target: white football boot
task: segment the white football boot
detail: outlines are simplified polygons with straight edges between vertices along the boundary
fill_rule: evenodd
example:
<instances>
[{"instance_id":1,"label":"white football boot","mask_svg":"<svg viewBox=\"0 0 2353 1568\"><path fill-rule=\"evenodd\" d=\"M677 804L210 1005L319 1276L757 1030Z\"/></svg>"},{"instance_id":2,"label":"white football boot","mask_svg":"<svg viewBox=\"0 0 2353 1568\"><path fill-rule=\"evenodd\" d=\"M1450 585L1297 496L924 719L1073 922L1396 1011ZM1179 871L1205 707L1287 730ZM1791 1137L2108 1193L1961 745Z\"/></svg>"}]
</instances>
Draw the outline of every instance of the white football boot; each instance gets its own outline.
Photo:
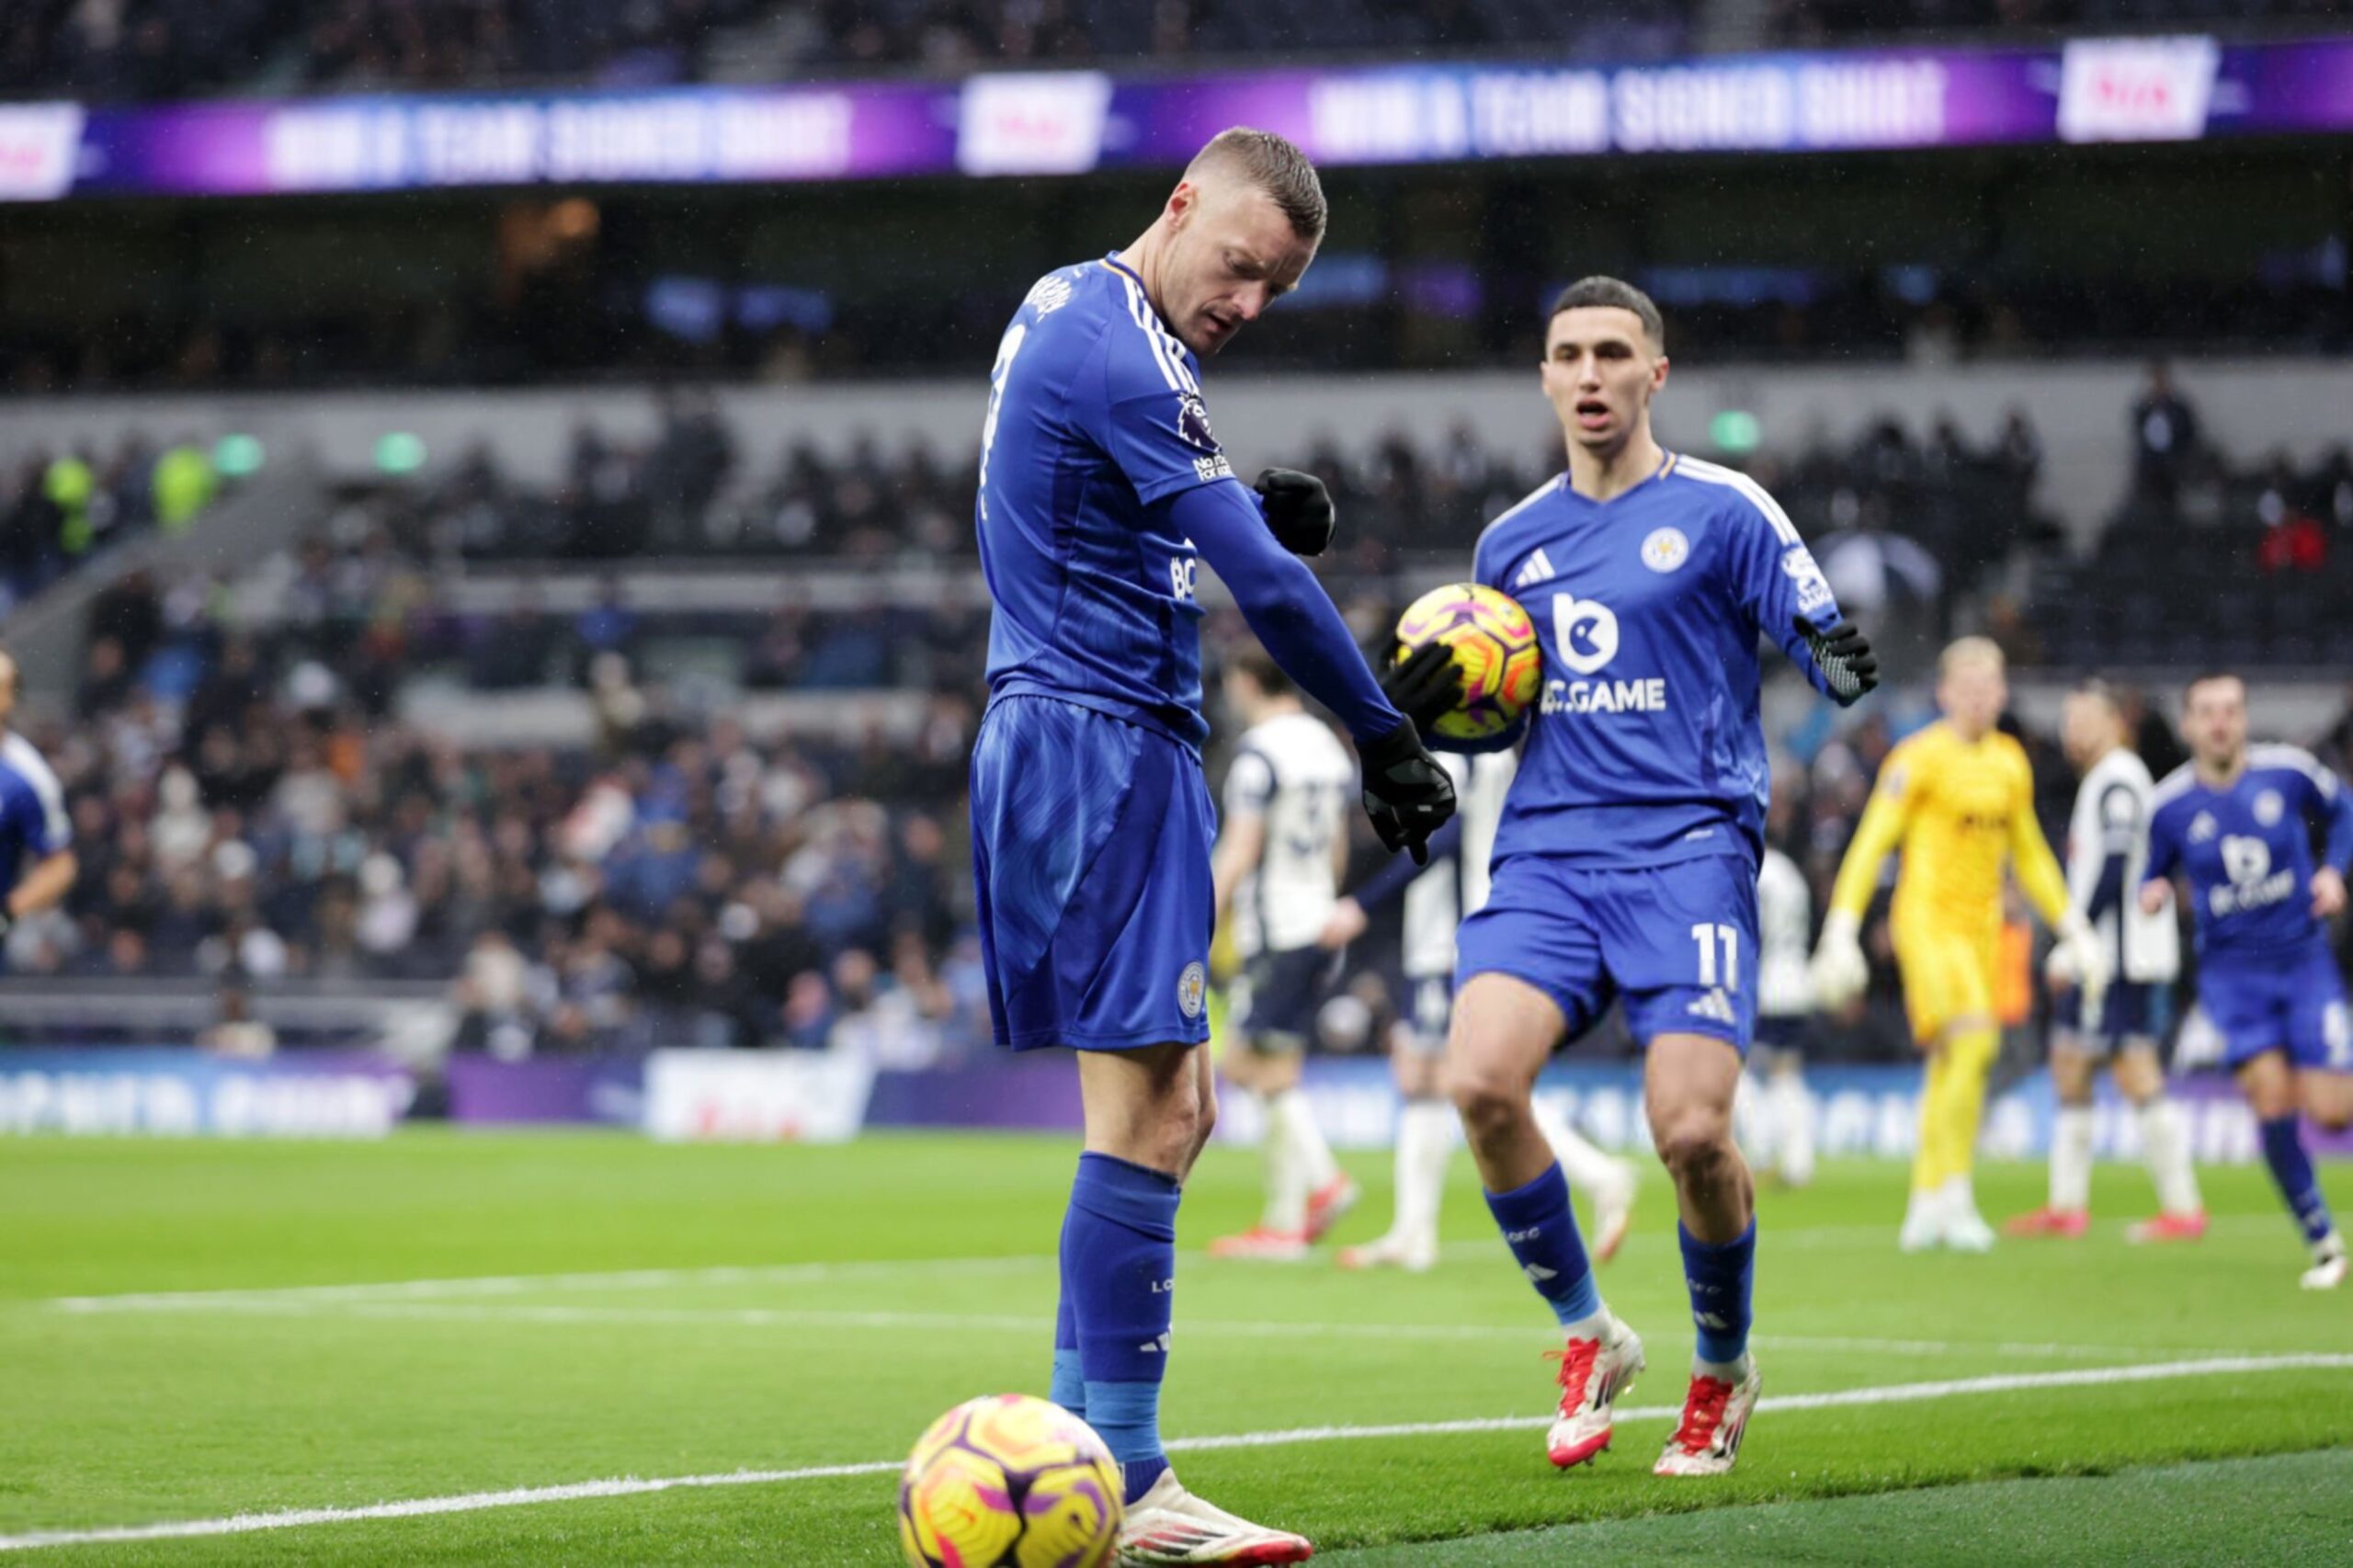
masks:
<instances>
[{"instance_id":1,"label":"white football boot","mask_svg":"<svg viewBox=\"0 0 2353 1568\"><path fill-rule=\"evenodd\" d=\"M2301 1275L2300 1281L2302 1288L2312 1290L2334 1290L2347 1278L2348 1267L2346 1244L2338 1233L2333 1231L2313 1248L2313 1265Z\"/></svg>"},{"instance_id":2,"label":"white football boot","mask_svg":"<svg viewBox=\"0 0 2353 1568\"><path fill-rule=\"evenodd\" d=\"M1336 1255L1336 1262L1343 1269L1358 1270L1396 1267L1411 1273L1428 1272L1438 1262L1438 1246L1434 1238L1407 1238L1393 1231L1370 1243L1340 1248Z\"/></svg>"},{"instance_id":3,"label":"white football boot","mask_svg":"<svg viewBox=\"0 0 2353 1568\"><path fill-rule=\"evenodd\" d=\"M1978 1254L1990 1253L1995 1243L1995 1233L1972 1203L1949 1209L1944 1219L1942 1239L1946 1247L1957 1252Z\"/></svg>"},{"instance_id":4,"label":"white football boot","mask_svg":"<svg viewBox=\"0 0 2353 1568\"><path fill-rule=\"evenodd\" d=\"M1681 1420L1654 1467L1654 1474L1664 1477L1695 1477L1722 1475L1732 1470L1762 1386L1755 1355L1748 1356L1745 1375L1737 1382L1694 1373Z\"/></svg>"},{"instance_id":5,"label":"white football boot","mask_svg":"<svg viewBox=\"0 0 2353 1568\"><path fill-rule=\"evenodd\" d=\"M1899 1250L1906 1254L1925 1252L1942 1245L1945 1240L1945 1212L1942 1192L1914 1188L1911 1194L1898 1239Z\"/></svg>"},{"instance_id":6,"label":"white football boot","mask_svg":"<svg viewBox=\"0 0 2353 1568\"><path fill-rule=\"evenodd\" d=\"M1142 1496L1129 1506L1120 1532L1119 1562L1128 1565L1235 1565L1245 1568L1305 1562L1313 1554L1311 1543L1300 1536L1255 1525L1215 1507L1188 1492L1176 1480L1173 1469L1163 1472Z\"/></svg>"},{"instance_id":7,"label":"white football boot","mask_svg":"<svg viewBox=\"0 0 2353 1568\"><path fill-rule=\"evenodd\" d=\"M1605 1325L1599 1337L1570 1337L1562 1351L1546 1353L1561 1364L1557 1381L1561 1392L1556 1419L1548 1432L1547 1455L1557 1468L1567 1469L1591 1460L1608 1447L1612 1437L1614 1400L1628 1391L1645 1365L1642 1342L1631 1329L1605 1311Z\"/></svg>"}]
</instances>

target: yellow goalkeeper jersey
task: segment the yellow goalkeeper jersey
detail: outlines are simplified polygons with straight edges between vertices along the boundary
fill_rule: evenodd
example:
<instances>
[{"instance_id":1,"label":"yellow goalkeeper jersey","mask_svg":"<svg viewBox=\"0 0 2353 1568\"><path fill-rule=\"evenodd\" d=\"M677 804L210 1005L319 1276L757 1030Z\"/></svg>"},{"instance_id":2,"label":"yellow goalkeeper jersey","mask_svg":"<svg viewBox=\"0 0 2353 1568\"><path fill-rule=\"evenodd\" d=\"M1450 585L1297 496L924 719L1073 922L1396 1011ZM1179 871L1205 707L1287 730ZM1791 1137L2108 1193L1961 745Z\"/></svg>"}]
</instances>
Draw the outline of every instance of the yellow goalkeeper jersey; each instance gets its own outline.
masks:
<instances>
[{"instance_id":1,"label":"yellow goalkeeper jersey","mask_svg":"<svg viewBox=\"0 0 2353 1568\"><path fill-rule=\"evenodd\" d=\"M2047 922L2055 928L2069 908L2065 880L2034 815L2032 771L2024 749L2014 738L1996 730L1971 744L1941 721L1904 740L1890 753L1840 870L1831 899L1832 909L1859 916L1870 903L1885 855L1900 846L1902 858L1892 914L1900 940L1907 929L1988 934L2000 925L2004 866L2014 859L2019 884Z\"/></svg>"}]
</instances>

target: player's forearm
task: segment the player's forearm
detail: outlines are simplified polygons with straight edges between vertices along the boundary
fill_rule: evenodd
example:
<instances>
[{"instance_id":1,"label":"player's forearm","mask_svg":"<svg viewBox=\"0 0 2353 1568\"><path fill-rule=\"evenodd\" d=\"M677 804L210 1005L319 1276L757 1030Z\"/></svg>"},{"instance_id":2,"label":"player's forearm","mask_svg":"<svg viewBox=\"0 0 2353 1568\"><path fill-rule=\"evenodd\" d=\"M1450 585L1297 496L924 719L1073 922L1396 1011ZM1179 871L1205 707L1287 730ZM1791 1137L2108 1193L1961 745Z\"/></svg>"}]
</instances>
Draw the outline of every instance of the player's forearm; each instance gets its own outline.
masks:
<instances>
[{"instance_id":1,"label":"player's forearm","mask_svg":"<svg viewBox=\"0 0 2353 1568\"><path fill-rule=\"evenodd\" d=\"M2016 821L2011 849L2019 885L2051 929L2059 930L2076 914L2064 876L2029 809L2022 807Z\"/></svg>"},{"instance_id":2,"label":"player's forearm","mask_svg":"<svg viewBox=\"0 0 2353 1568\"><path fill-rule=\"evenodd\" d=\"M2341 874L2353 875L2353 791L2340 784L2335 794L2329 815L2324 850L2324 861Z\"/></svg>"},{"instance_id":3,"label":"player's forearm","mask_svg":"<svg viewBox=\"0 0 2353 1568\"><path fill-rule=\"evenodd\" d=\"M1349 895L1362 908L1370 912L1392 898L1430 868L1415 864L1408 854L1395 854ZM1459 814L1431 837L1427 847L1432 867L1459 850L1462 832Z\"/></svg>"},{"instance_id":4,"label":"player's forearm","mask_svg":"<svg viewBox=\"0 0 2353 1568\"><path fill-rule=\"evenodd\" d=\"M1228 587L1249 626L1271 657L1306 692L1336 714L1358 743L1375 740L1395 730L1404 720L1384 695L1344 621L1313 573L1275 541L1250 494L1236 481L1222 481L1184 492L1169 502L1175 529L1190 540Z\"/></svg>"},{"instance_id":5,"label":"player's forearm","mask_svg":"<svg viewBox=\"0 0 2353 1568\"><path fill-rule=\"evenodd\" d=\"M12 919L23 919L53 907L64 898L78 875L78 858L70 851L61 851L41 860L7 897L7 913Z\"/></svg>"},{"instance_id":6,"label":"player's forearm","mask_svg":"<svg viewBox=\"0 0 2353 1568\"><path fill-rule=\"evenodd\" d=\"M1860 919L1877 889L1881 867L1902 834L1903 819L1876 796L1865 812L1843 859L1830 897L1829 911Z\"/></svg>"}]
</instances>

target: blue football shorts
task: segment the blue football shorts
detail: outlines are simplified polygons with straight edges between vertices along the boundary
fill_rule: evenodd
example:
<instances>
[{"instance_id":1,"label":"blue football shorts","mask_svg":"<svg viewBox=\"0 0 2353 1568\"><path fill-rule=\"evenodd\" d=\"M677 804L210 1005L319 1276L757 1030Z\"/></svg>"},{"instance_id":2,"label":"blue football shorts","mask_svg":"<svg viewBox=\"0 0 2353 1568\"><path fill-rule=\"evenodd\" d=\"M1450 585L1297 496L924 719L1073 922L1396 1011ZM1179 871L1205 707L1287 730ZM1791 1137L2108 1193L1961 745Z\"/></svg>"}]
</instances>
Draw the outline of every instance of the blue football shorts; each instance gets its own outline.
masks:
<instances>
[{"instance_id":1,"label":"blue football shorts","mask_svg":"<svg viewBox=\"0 0 2353 1568\"><path fill-rule=\"evenodd\" d=\"M1051 1046L1113 1051L1207 1041L1206 961L1214 923L1211 855L1217 820L1198 754L1171 735L1074 704L1031 694L993 703L979 727L971 768L971 809L978 923L995 1040L1015 1051Z\"/></svg>"},{"instance_id":2,"label":"blue football shorts","mask_svg":"<svg viewBox=\"0 0 2353 1568\"><path fill-rule=\"evenodd\" d=\"M2118 981L2106 991L2094 1028L2087 1031L2082 1027L2082 988L2073 986L2056 995L2052 1006L2052 1026L2068 1033L2070 1048L2096 1057L2108 1057L2127 1041L2154 1041L2162 1039L2169 1027L2172 1000L2169 983Z\"/></svg>"},{"instance_id":3,"label":"blue football shorts","mask_svg":"<svg viewBox=\"0 0 2353 1568\"><path fill-rule=\"evenodd\" d=\"M2315 942L2302 954L2261 955L2249 961L2234 962L2227 956L2209 955L2202 960L2199 980L2200 1001L2225 1041L2225 1062L2234 1069L2266 1051L2283 1050L2297 1069L2353 1073L2353 1027L2349 1027L2345 983L2327 947Z\"/></svg>"},{"instance_id":4,"label":"blue football shorts","mask_svg":"<svg viewBox=\"0 0 2353 1568\"><path fill-rule=\"evenodd\" d=\"M1644 1046L1662 1034L1687 1032L1723 1039L1745 1055L1754 1033L1757 919L1755 869L1746 859L1719 854L1654 868L1620 869L1585 866L1556 857L1518 854L1495 868L1487 903L1462 924L1458 938L1457 986L1485 971L1507 974L1544 992L1561 1008L1572 1041L1601 1018L1614 999L1623 998L1628 1029Z\"/></svg>"}]
</instances>

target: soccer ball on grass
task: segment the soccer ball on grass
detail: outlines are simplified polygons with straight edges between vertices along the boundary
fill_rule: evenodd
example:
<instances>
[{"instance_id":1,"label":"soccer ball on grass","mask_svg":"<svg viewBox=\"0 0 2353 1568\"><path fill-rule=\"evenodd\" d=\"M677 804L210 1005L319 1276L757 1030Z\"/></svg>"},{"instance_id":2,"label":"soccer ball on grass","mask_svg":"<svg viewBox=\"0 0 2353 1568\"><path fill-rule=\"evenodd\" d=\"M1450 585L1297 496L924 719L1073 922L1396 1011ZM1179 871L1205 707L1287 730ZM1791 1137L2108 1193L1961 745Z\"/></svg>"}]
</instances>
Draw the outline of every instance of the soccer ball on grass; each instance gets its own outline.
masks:
<instances>
[{"instance_id":1,"label":"soccer ball on grass","mask_svg":"<svg viewBox=\"0 0 2353 1568\"><path fill-rule=\"evenodd\" d=\"M1120 1471L1099 1437L1086 1423L1057 1405L1025 1394L974 1398L949 1412L924 1432L906 1463L899 1491L900 1537L910 1568L1105 1568L1113 1562L1124 1510Z\"/></svg>"}]
</instances>

